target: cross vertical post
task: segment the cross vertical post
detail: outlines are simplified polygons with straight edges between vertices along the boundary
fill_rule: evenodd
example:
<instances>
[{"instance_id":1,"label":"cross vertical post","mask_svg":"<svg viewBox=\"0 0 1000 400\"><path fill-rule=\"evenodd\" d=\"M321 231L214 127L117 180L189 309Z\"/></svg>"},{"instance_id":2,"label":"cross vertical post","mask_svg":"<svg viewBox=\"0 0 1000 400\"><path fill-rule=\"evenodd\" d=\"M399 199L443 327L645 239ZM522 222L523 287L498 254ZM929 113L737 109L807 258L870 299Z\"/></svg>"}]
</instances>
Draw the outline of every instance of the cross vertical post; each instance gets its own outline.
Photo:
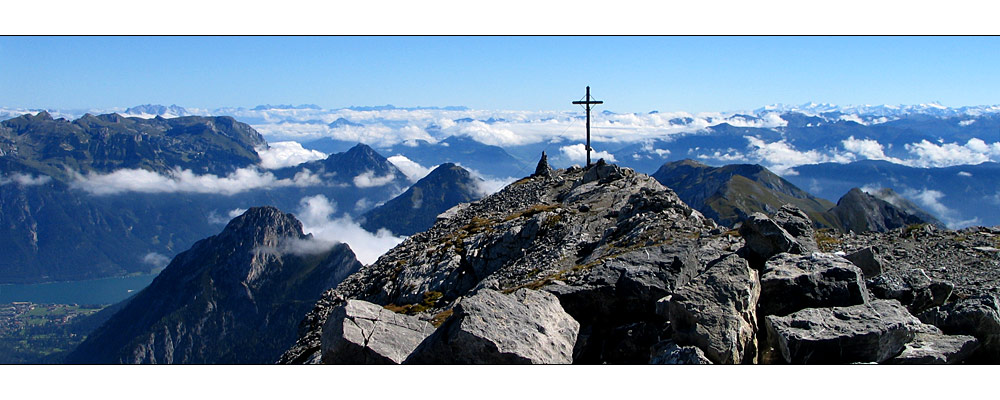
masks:
<instances>
[{"instance_id":1,"label":"cross vertical post","mask_svg":"<svg viewBox=\"0 0 1000 400\"><path fill-rule=\"evenodd\" d=\"M592 100L590 93L590 87L586 86L586 98L582 101L573 101L572 104L580 104L585 106L586 110L586 137L587 167L591 166L591 160L590 153L592 149L590 143L590 113L593 105L598 104L603 104L603 101Z\"/></svg>"}]
</instances>

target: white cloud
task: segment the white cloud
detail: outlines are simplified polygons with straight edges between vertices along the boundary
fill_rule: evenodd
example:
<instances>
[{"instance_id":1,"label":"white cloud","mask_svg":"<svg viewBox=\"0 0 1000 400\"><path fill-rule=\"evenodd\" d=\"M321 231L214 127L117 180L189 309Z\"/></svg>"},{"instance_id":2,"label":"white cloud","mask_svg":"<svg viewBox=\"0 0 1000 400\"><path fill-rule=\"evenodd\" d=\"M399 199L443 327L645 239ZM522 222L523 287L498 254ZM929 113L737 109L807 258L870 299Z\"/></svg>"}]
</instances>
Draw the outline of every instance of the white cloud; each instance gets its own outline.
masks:
<instances>
[{"instance_id":1,"label":"white cloud","mask_svg":"<svg viewBox=\"0 0 1000 400\"><path fill-rule=\"evenodd\" d=\"M0 185L15 183L25 186L41 185L50 182L52 178L46 175L41 175L35 176L31 174L17 173L12 173L9 178L0 174Z\"/></svg>"},{"instance_id":2,"label":"white cloud","mask_svg":"<svg viewBox=\"0 0 1000 400\"><path fill-rule=\"evenodd\" d=\"M488 145L507 146L527 144L532 143L532 138L518 134L503 125L493 125L487 124L481 121L474 121L460 124L448 130L460 135L469 136L475 140Z\"/></svg>"},{"instance_id":3,"label":"white cloud","mask_svg":"<svg viewBox=\"0 0 1000 400\"><path fill-rule=\"evenodd\" d=\"M849 162L853 160L852 156L833 152L828 155L815 150L811 150L803 152L798 150L784 140L768 143L759 138L751 136L745 136L749 143L748 147L750 151L746 158L754 159L763 164L778 175L794 174L793 168L798 165L813 164L825 162Z\"/></svg>"},{"instance_id":4,"label":"white cloud","mask_svg":"<svg viewBox=\"0 0 1000 400\"><path fill-rule=\"evenodd\" d=\"M262 172L255 167L248 167L239 169L223 177L211 174L197 175L190 170L177 168L163 175L156 172L142 169L122 169L106 174L88 172L85 176L75 172L75 179L70 186L95 195L111 195L125 192L164 193L184 192L189 193L210 193L231 195L250 190L292 186L314 186L322 184L320 178L308 170L299 171L292 179L277 179L271 172Z\"/></svg>"},{"instance_id":5,"label":"white cloud","mask_svg":"<svg viewBox=\"0 0 1000 400\"><path fill-rule=\"evenodd\" d=\"M965 171L961 171L956 174L959 176L966 177L970 177L973 175L969 172Z\"/></svg>"},{"instance_id":6,"label":"white cloud","mask_svg":"<svg viewBox=\"0 0 1000 400\"><path fill-rule=\"evenodd\" d=\"M477 190L481 196L485 197L497 192L518 179L512 177L496 178L489 178L481 177L477 180L478 184Z\"/></svg>"},{"instance_id":7,"label":"white cloud","mask_svg":"<svg viewBox=\"0 0 1000 400\"><path fill-rule=\"evenodd\" d=\"M353 178L354 185L359 188L365 188L381 186L385 185L391 182L396 178L395 174L390 172L389 174L380 177L375 175L374 171L367 171Z\"/></svg>"},{"instance_id":8,"label":"white cloud","mask_svg":"<svg viewBox=\"0 0 1000 400\"><path fill-rule=\"evenodd\" d=\"M846 151L850 152L871 160L889 160L891 159L884 154L884 146L877 141L870 139L855 139L852 135L849 138L842 141L842 144Z\"/></svg>"},{"instance_id":9,"label":"white cloud","mask_svg":"<svg viewBox=\"0 0 1000 400\"><path fill-rule=\"evenodd\" d=\"M470 168L459 163L458 165L468 171L476 184L475 190L480 197L485 197L497 192L518 179L513 177L506 177L496 178L482 174L477 170Z\"/></svg>"},{"instance_id":10,"label":"white cloud","mask_svg":"<svg viewBox=\"0 0 1000 400\"><path fill-rule=\"evenodd\" d=\"M313 235L311 240L290 241L287 245L287 250L297 254L308 253L317 253L327 250L337 243L347 243L355 253L359 261L366 265L373 263L383 254L403 241L406 237L395 237L389 231L382 229L373 234L365 230L347 215L337 218L331 218L336 209L336 204L330 201L322 194L301 199L297 216L303 224L304 231Z\"/></svg>"},{"instance_id":11,"label":"white cloud","mask_svg":"<svg viewBox=\"0 0 1000 400\"><path fill-rule=\"evenodd\" d=\"M396 166L407 178L411 182L416 182L429 174L432 170L432 168L426 168L402 155L395 155L387 158L387 160Z\"/></svg>"},{"instance_id":12,"label":"white cloud","mask_svg":"<svg viewBox=\"0 0 1000 400\"><path fill-rule=\"evenodd\" d=\"M150 252L145 255L142 260L144 264L148 264L154 267L160 268L164 267L169 264L171 260L170 258L162 254L155 252Z\"/></svg>"},{"instance_id":13,"label":"white cloud","mask_svg":"<svg viewBox=\"0 0 1000 400\"><path fill-rule=\"evenodd\" d=\"M372 209L375 203L367 198L361 198L355 202L354 210L359 213Z\"/></svg>"},{"instance_id":14,"label":"white cloud","mask_svg":"<svg viewBox=\"0 0 1000 400\"><path fill-rule=\"evenodd\" d=\"M229 211L227 215L232 219L237 217L243 214L248 210L246 209L240 208L236 208L234 209Z\"/></svg>"},{"instance_id":15,"label":"white cloud","mask_svg":"<svg viewBox=\"0 0 1000 400\"><path fill-rule=\"evenodd\" d=\"M575 144L561 147L559 149L563 156L573 162L586 163L586 149L584 144ZM609 162L617 162L613 154L611 154L605 151L598 151L592 148L591 157L593 163L602 158Z\"/></svg>"},{"instance_id":16,"label":"white cloud","mask_svg":"<svg viewBox=\"0 0 1000 400\"><path fill-rule=\"evenodd\" d=\"M913 200L920 205L925 208L951 229L957 229L977 224L979 221L978 217L966 220L961 220L958 212L945 206L940 200L945 197L944 193L936 190L925 189L921 190L908 189L903 191L903 196Z\"/></svg>"},{"instance_id":17,"label":"white cloud","mask_svg":"<svg viewBox=\"0 0 1000 400\"><path fill-rule=\"evenodd\" d=\"M916 156L916 159L908 160L908 164L919 167L944 167L960 165L978 164L1000 158L1000 141L989 144L978 138L972 138L964 145L953 143L934 144L926 140L916 143L904 145L908 152Z\"/></svg>"},{"instance_id":18,"label":"white cloud","mask_svg":"<svg viewBox=\"0 0 1000 400\"><path fill-rule=\"evenodd\" d=\"M970 120L963 120L959 122L959 125L962 126L967 126L972 124L976 122L975 118Z\"/></svg>"},{"instance_id":19,"label":"white cloud","mask_svg":"<svg viewBox=\"0 0 1000 400\"><path fill-rule=\"evenodd\" d=\"M305 162L316 160L324 159L328 156L322 152L303 148L300 143L293 141L282 141L280 142L270 143L268 148L261 147L256 150L261 159L261 167L268 169L275 169L298 165Z\"/></svg>"}]
</instances>

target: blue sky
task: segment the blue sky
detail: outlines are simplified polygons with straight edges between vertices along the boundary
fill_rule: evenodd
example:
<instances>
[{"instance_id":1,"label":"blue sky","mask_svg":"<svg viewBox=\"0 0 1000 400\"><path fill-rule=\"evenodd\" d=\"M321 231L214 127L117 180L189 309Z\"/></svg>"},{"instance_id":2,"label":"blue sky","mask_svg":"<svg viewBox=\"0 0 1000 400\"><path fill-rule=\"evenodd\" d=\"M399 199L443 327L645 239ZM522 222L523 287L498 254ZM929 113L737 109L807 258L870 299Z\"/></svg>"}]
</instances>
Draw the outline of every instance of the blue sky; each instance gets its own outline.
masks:
<instances>
[{"instance_id":1,"label":"blue sky","mask_svg":"<svg viewBox=\"0 0 1000 400\"><path fill-rule=\"evenodd\" d=\"M0 37L0 106L39 108L110 108L149 103L204 108L266 104L315 104L328 108L362 105L433 106L461 105L481 109L544 110L576 110L569 102L582 98L584 87L589 84L606 109L619 112L748 110L772 103L798 104L812 101L839 104L916 104L937 101L947 106L998 104L1000 89L1000 38L996 37Z\"/></svg>"}]
</instances>

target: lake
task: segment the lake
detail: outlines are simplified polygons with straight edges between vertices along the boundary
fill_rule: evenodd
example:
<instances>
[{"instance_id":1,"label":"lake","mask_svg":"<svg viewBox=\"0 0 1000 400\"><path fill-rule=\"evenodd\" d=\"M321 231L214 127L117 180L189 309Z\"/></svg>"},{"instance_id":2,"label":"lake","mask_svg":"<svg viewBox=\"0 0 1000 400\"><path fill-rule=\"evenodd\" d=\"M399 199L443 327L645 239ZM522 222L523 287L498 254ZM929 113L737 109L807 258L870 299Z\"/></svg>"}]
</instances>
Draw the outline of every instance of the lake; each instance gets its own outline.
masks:
<instances>
[{"instance_id":1,"label":"lake","mask_svg":"<svg viewBox=\"0 0 1000 400\"><path fill-rule=\"evenodd\" d=\"M123 300L149 285L158 274L149 274L137 276L106 278L82 281L42 283L38 284L0 284L0 303L6 303L24 301L35 303L77 304L112 304Z\"/></svg>"}]
</instances>

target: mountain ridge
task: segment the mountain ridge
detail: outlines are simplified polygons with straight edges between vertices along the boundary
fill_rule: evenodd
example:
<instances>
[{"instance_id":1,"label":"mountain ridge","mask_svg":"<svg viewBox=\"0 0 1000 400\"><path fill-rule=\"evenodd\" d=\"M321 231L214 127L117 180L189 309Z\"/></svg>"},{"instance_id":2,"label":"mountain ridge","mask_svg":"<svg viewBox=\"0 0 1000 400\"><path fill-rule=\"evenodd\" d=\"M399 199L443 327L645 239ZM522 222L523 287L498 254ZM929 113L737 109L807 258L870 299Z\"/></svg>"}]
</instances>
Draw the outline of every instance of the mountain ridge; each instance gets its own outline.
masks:
<instances>
[{"instance_id":1,"label":"mountain ridge","mask_svg":"<svg viewBox=\"0 0 1000 400\"><path fill-rule=\"evenodd\" d=\"M202 240L177 256L152 283L129 301L124 307L90 335L66 360L70 363L225 363L271 363L295 337L295 323L319 295L361 266L347 245L339 243L329 250L299 255L282 250L289 243L311 240L311 236L303 234L301 221L272 207L256 207L231 220L219 234Z\"/></svg>"}]
</instances>

